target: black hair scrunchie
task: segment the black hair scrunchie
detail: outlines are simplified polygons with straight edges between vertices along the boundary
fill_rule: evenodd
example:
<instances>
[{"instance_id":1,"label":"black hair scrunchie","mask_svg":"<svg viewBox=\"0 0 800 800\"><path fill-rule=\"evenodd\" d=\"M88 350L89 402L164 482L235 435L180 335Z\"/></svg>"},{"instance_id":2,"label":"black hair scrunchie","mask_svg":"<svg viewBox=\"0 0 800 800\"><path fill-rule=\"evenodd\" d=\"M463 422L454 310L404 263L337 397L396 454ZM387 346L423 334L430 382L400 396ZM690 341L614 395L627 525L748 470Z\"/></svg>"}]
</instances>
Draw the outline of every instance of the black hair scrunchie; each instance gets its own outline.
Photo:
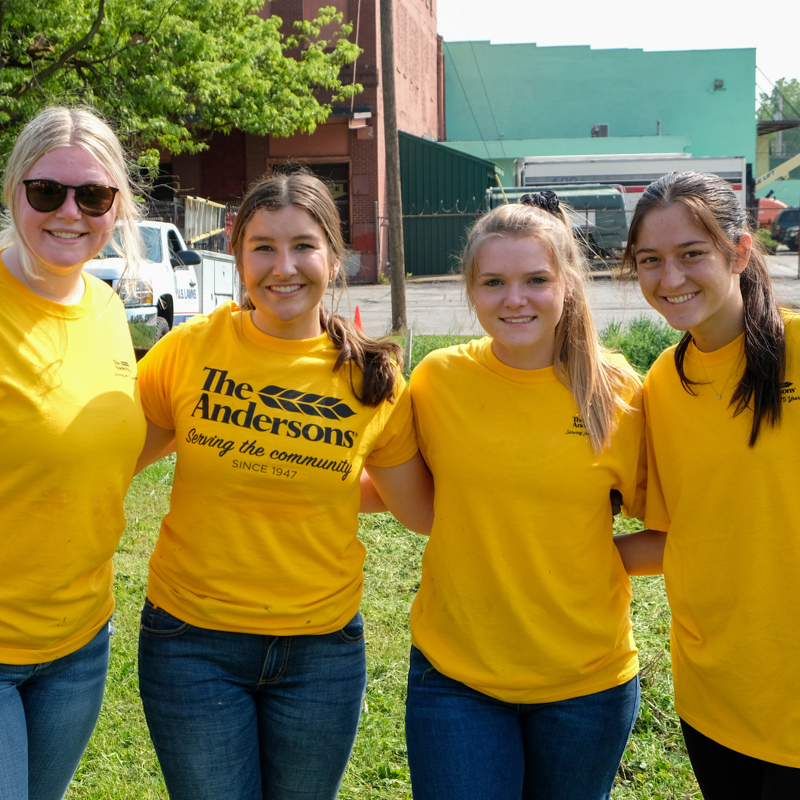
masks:
<instances>
[{"instance_id":1,"label":"black hair scrunchie","mask_svg":"<svg viewBox=\"0 0 800 800\"><path fill-rule=\"evenodd\" d=\"M554 214L559 210L559 200L556 194L549 190L544 190L540 192L528 193L520 197L519 202L528 205L540 208Z\"/></svg>"}]
</instances>

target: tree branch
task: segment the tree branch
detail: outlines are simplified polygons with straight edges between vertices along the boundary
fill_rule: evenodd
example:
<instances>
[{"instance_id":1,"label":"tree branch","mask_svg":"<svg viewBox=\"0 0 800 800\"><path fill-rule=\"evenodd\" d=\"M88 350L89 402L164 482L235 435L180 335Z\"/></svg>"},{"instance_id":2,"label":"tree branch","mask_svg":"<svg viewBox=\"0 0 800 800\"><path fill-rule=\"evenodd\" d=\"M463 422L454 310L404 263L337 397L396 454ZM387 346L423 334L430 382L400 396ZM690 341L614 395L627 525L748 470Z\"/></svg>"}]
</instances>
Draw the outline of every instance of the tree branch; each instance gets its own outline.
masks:
<instances>
[{"instance_id":1,"label":"tree branch","mask_svg":"<svg viewBox=\"0 0 800 800\"><path fill-rule=\"evenodd\" d=\"M91 28L88 33L77 42L63 52L55 62L41 72L35 75L18 90L17 97L20 97L30 90L34 84L45 80L51 75L64 67L68 60L87 45L96 35L99 30L104 18L104 12L105 0L99 0L98 12Z\"/></svg>"}]
</instances>

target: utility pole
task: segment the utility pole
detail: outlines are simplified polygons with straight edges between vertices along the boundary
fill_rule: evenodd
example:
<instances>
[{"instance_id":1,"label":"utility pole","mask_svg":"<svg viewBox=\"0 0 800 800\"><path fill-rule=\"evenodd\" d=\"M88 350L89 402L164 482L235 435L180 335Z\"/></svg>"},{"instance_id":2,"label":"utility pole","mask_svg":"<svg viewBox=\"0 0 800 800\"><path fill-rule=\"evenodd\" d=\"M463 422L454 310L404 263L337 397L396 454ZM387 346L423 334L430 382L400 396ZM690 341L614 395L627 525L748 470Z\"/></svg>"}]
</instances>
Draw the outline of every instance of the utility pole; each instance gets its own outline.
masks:
<instances>
[{"instance_id":1,"label":"utility pole","mask_svg":"<svg viewBox=\"0 0 800 800\"><path fill-rule=\"evenodd\" d=\"M405 332L407 327L405 284L405 267L403 237L399 150L395 85L393 24L392 0L380 0L380 19L382 58L382 76L384 120L387 218L389 225L389 249L392 315L392 332L396 334Z\"/></svg>"}]
</instances>

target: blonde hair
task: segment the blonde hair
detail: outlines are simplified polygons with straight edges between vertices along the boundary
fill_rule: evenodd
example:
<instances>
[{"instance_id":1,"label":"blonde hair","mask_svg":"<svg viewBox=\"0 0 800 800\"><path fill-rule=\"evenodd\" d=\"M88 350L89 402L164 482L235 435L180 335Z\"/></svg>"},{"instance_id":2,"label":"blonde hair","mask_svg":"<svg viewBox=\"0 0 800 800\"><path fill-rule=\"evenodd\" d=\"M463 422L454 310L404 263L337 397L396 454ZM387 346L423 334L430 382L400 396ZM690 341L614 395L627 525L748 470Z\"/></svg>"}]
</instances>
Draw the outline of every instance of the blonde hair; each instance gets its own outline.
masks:
<instances>
[{"instance_id":1,"label":"blonde hair","mask_svg":"<svg viewBox=\"0 0 800 800\"><path fill-rule=\"evenodd\" d=\"M331 265L339 264L337 280L342 287L345 283L345 276L342 262L347 252L341 231L341 220L332 195L326 184L309 172L299 170L289 173L279 173L262 180L250 188L242 202L235 221L231 239L240 281L243 287L243 252L246 227L258 210L278 211L290 205L304 210L318 223L326 238ZM320 325L339 352L334 368L334 372L346 365L350 366L350 383L356 397L367 406L375 406L393 398L397 373L402 370L402 351L398 345L390 341L379 341L368 337L345 318L330 312L320 303ZM243 293L241 309L252 310L254 306L250 297ZM360 391L352 370L354 364L363 376Z\"/></svg>"},{"instance_id":2,"label":"blonde hair","mask_svg":"<svg viewBox=\"0 0 800 800\"><path fill-rule=\"evenodd\" d=\"M572 393L595 452L599 452L607 446L614 431L617 412L631 410L624 397L639 391L639 384L633 374L612 364L606 356L608 352L599 342L586 297L587 265L573 231L570 220L562 204L554 212L522 203L497 207L477 221L470 231L462 257L462 271L469 299L474 309L473 290L478 278L480 250L487 240L496 237L532 238L546 246L552 255L555 267L567 288L561 318L555 330L554 365L556 375Z\"/></svg>"},{"instance_id":3,"label":"blonde hair","mask_svg":"<svg viewBox=\"0 0 800 800\"><path fill-rule=\"evenodd\" d=\"M0 232L0 249L17 244L21 269L30 280L39 278L18 223L18 186L28 171L43 157L56 148L68 146L80 146L96 160L109 176L110 180L119 190L115 207L115 223L119 229L119 236L110 236L112 247L134 272L142 262L142 245L137 223L142 215L133 194L126 158L118 138L109 126L93 112L83 108L50 107L42 111L23 128L7 161L3 181L3 200L7 210L3 219L3 228Z\"/></svg>"}]
</instances>

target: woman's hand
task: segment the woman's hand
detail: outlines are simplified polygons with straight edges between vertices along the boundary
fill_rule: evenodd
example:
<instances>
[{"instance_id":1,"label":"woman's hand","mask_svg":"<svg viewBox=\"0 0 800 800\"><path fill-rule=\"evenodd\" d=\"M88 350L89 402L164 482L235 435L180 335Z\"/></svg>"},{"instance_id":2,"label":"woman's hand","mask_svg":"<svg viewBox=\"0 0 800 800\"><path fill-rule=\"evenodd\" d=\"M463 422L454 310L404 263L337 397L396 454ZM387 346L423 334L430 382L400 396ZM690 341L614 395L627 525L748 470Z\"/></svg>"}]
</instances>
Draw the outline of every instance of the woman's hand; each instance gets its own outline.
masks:
<instances>
[{"instance_id":1,"label":"woman's hand","mask_svg":"<svg viewBox=\"0 0 800 800\"><path fill-rule=\"evenodd\" d=\"M421 455L418 451L410 460L398 466L383 468L369 466L362 474L361 483L361 512L390 511L400 523L415 532L426 535L430 534L433 518L433 479Z\"/></svg>"}]
</instances>

